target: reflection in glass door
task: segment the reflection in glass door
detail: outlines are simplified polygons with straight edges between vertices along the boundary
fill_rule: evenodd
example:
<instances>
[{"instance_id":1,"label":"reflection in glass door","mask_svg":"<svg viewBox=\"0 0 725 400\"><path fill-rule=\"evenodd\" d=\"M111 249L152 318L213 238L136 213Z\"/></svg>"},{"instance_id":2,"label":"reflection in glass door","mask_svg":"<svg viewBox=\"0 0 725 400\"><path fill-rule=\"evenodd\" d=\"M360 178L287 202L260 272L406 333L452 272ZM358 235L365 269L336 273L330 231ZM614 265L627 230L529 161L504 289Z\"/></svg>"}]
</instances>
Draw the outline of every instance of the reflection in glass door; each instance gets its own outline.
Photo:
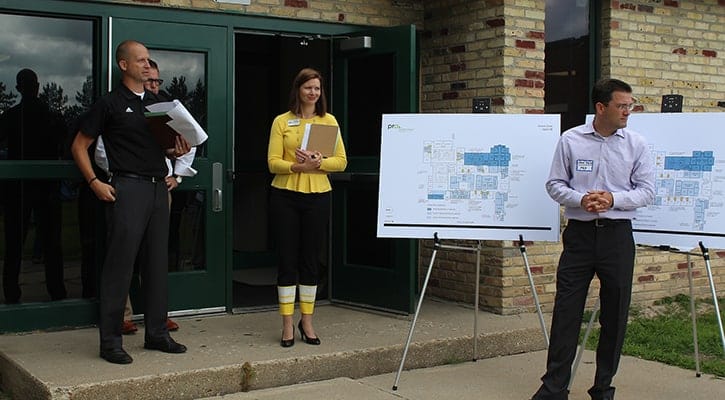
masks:
<instances>
[{"instance_id":1,"label":"reflection in glass door","mask_svg":"<svg viewBox=\"0 0 725 400\"><path fill-rule=\"evenodd\" d=\"M78 116L92 103L95 95L92 62L95 49L93 42L94 22L89 20L7 14L0 14L0 160L2 172L0 179L0 250L3 265L1 301L6 304L39 302L69 298L93 298L96 294L95 258L92 248L98 244L94 222L98 210L91 204L87 204L83 186L70 165L63 170L61 160L69 160L68 144Z\"/></svg>"}]
</instances>

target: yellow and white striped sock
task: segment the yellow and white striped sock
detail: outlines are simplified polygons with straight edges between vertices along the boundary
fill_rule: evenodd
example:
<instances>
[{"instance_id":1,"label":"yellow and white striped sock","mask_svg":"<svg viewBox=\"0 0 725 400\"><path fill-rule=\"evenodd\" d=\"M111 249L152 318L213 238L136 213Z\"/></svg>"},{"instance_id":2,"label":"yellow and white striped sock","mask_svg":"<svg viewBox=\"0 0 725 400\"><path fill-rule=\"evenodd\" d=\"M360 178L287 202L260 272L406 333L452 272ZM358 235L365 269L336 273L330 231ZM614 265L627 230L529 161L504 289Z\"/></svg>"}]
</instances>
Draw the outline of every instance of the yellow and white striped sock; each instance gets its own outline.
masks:
<instances>
[{"instance_id":1,"label":"yellow and white striped sock","mask_svg":"<svg viewBox=\"0 0 725 400\"><path fill-rule=\"evenodd\" d=\"M317 287L316 285L312 286L306 285L299 285L300 309L301 314L313 314L316 295Z\"/></svg>"},{"instance_id":2,"label":"yellow and white striped sock","mask_svg":"<svg viewBox=\"0 0 725 400\"><path fill-rule=\"evenodd\" d=\"M285 316L290 316L294 314L294 310L295 294L296 286L278 286L278 295L279 309L280 315Z\"/></svg>"}]
</instances>

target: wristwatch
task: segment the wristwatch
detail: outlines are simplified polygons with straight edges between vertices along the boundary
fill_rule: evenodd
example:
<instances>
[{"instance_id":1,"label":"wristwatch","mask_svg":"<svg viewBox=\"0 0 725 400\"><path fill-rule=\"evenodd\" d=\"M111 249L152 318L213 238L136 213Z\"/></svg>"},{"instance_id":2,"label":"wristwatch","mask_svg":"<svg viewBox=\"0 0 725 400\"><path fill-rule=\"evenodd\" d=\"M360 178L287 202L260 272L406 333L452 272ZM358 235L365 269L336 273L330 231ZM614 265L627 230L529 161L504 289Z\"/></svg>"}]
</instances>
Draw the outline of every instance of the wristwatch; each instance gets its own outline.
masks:
<instances>
[{"instance_id":1,"label":"wristwatch","mask_svg":"<svg viewBox=\"0 0 725 400\"><path fill-rule=\"evenodd\" d=\"M183 180L182 177L177 175L173 175L173 176L179 185L180 184L181 184Z\"/></svg>"}]
</instances>

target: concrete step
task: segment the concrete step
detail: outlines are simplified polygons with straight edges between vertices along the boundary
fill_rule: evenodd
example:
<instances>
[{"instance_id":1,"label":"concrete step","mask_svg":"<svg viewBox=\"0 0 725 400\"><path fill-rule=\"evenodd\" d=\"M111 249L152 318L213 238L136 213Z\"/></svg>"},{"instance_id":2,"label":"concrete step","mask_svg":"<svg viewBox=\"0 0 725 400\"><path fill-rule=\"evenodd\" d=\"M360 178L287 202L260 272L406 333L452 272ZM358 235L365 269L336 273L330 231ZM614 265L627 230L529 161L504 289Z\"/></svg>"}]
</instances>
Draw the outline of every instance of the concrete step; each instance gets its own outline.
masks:
<instances>
[{"instance_id":1,"label":"concrete step","mask_svg":"<svg viewBox=\"0 0 725 400\"><path fill-rule=\"evenodd\" d=\"M317 307L314 326L322 341L320 346L307 345L297 338L297 343L291 348L280 348L281 320L276 312L201 317L177 319L182 328L172 336L190 349L185 355L167 354L143 349L143 328L135 335L125 337L124 347L134 359L134 363L123 366L108 363L98 357L98 334L96 328L0 335L0 386L17 399L193 399L344 377L355 379L397 371L411 323L411 318L364 311L333 305ZM473 336L473 308L432 299L424 301L404 367L410 369L457 363L474 359ZM528 352L546 348L536 314L504 316L478 311L477 359Z\"/></svg>"}]
</instances>

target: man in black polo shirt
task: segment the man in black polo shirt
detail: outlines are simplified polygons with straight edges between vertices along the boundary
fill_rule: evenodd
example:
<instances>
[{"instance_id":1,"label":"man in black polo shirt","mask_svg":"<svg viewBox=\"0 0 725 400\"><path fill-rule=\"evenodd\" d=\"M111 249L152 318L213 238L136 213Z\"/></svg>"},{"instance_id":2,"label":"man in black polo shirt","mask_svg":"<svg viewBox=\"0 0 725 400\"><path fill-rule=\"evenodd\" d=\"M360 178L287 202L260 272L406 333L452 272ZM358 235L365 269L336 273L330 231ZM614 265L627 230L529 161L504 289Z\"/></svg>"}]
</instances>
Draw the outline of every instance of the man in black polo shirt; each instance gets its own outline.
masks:
<instances>
[{"instance_id":1,"label":"man in black polo shirt","mask_svg":"<svg viewBox=\"0 0 725 400\"><path fill-rule=\"evenodd\" d=\"M177 157L190 151L190 145L179 136L173 149L162 149L150 132L144 116L145 106L158 101L152 92L144 92L143 84L150 76L149 54L144 44L127 39L116 48L116 61L121 71L121 85L98 100L80 123L78 132L72 145L73 157L90 188L99 199L106 202L107 238L106 256L102 270L99 292L100 300L99 332L100 336L100 356L111 363L128 364L134 360L122 347L121 327L125 302L134 268L134 260L138 257L145 301L145 348L171 353L183 353L187 348L171 339L166 327L167 311L167 250L169 222L168 194L165 179L167 172L164 156ZM99 134L103 134L111 176L107 185L95 176L87 149Z\"/></svg>"}]
</instances>

